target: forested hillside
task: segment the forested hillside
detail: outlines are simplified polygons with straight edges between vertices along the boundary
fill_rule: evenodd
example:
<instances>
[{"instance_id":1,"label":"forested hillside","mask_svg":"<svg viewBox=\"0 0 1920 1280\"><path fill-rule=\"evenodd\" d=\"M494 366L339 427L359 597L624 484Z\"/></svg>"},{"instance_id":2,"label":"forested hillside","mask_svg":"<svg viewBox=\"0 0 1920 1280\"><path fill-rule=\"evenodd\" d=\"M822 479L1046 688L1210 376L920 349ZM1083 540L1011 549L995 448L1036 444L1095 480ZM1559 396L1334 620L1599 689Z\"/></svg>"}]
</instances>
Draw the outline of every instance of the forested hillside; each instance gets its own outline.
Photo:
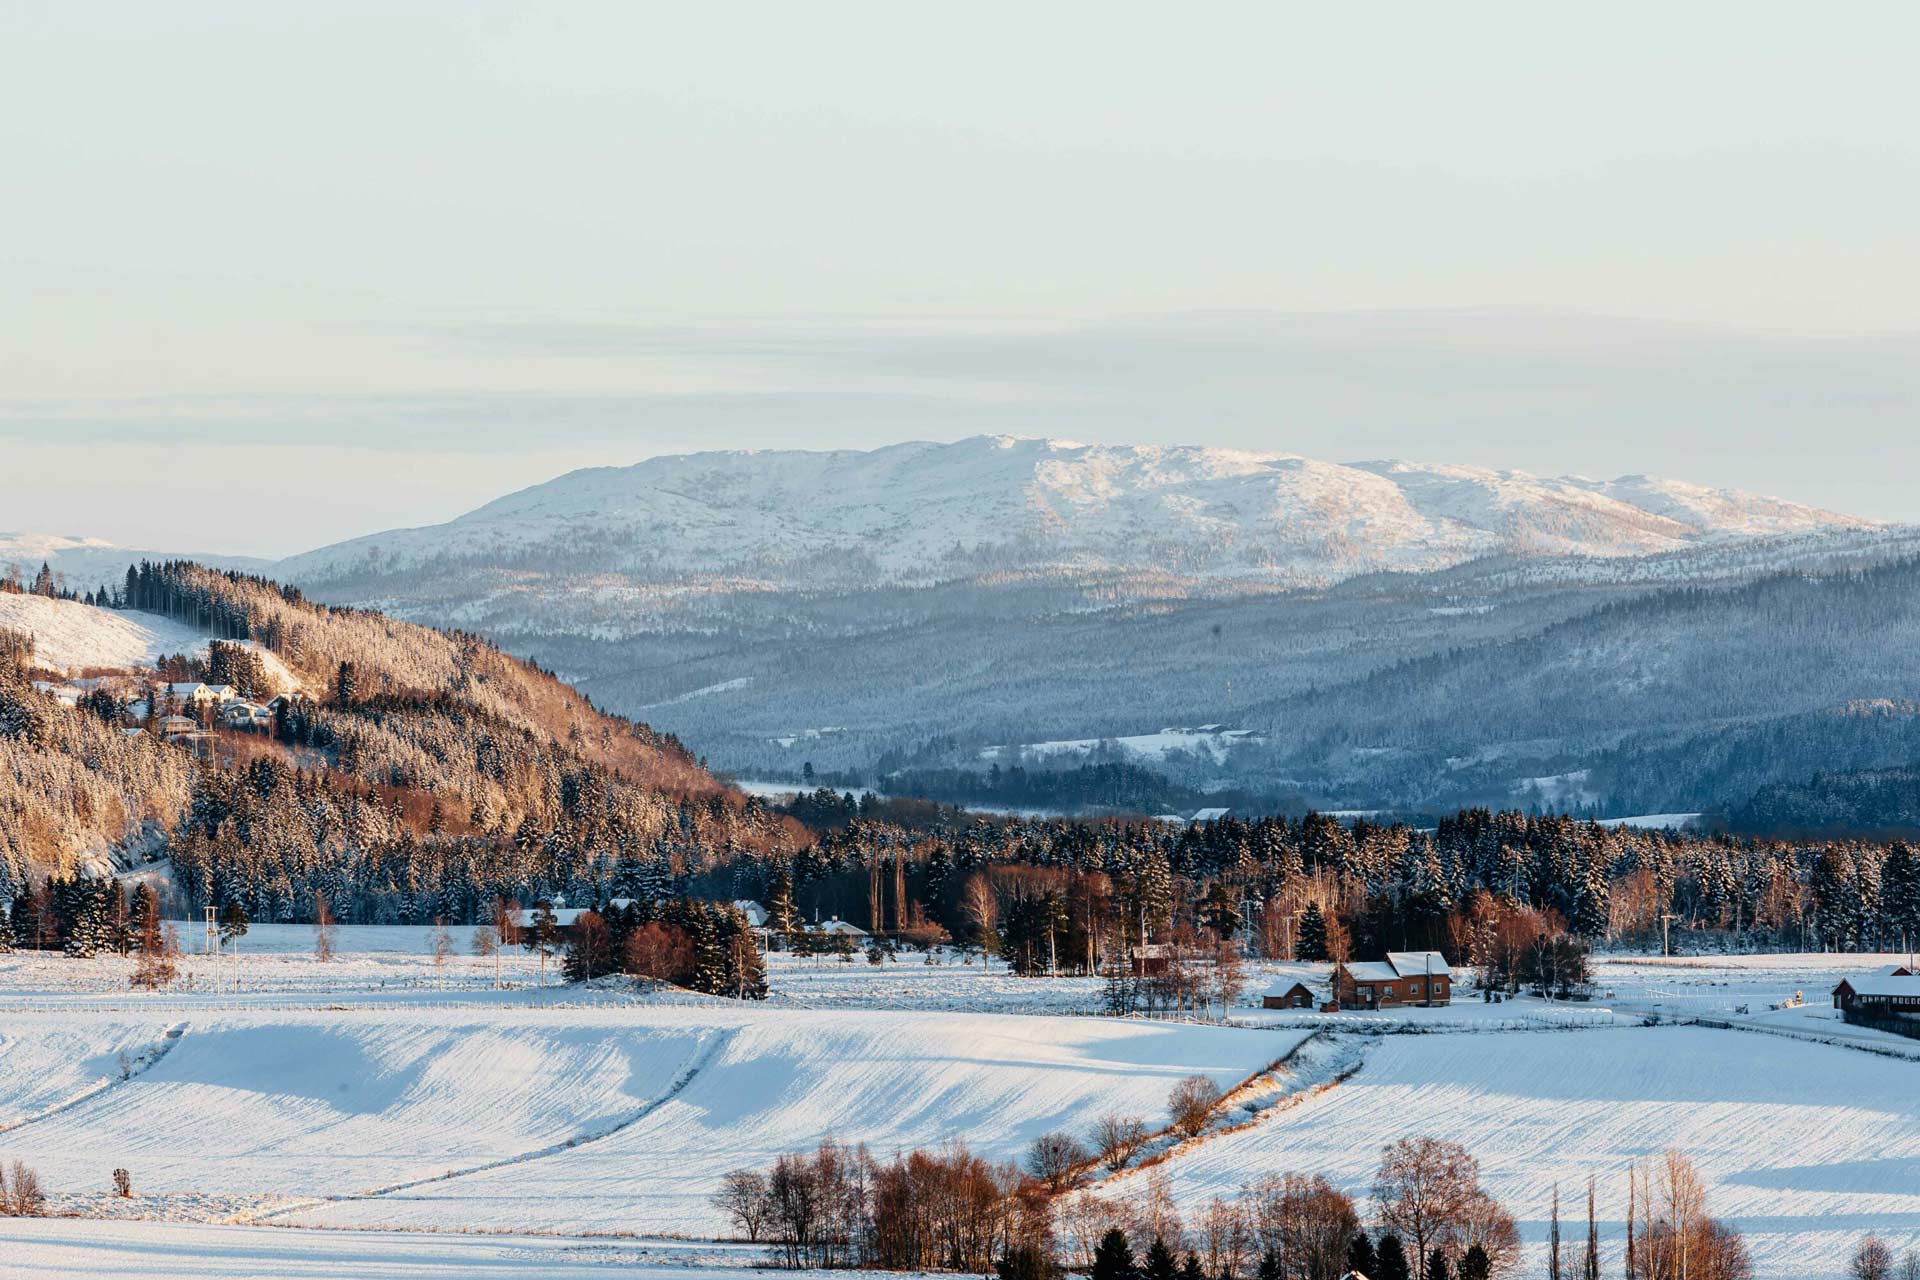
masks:
<instances>
[{"instance_id":1,"label":"forested hillside","mask_svg":"<svg viewBox=\"0 0 1920 1280\"><path fill-rule=\"evenodd\" d=\"M1731 813L1731 825L1737 829L1802 834L1885 834L1911 837L1920 833L1920 765L1897 768L1817 774L1806 780L1769 784ZM1909 723L1916 719L1913 709L1908 710ZM1912 757L1920 761L1920 749Z\"/></svg>"},{"instance_id":2,"label":"forested hillside","mask_svg":"<svg viewBox=\"0 0 1920 1280\"><path fill-rule=\"evenodd\" d=\"M786 822L720 784L673 738L599 710L549 674L470 635L440 632L363 611L323 607L264 579L175 563L133 568L112 602L193 622L218 641L133 677L143 698L116 696L104 685L70 708L32 687L32 655L23 651L0 667L0 895L39 875L68 873L82 857L165 852L186 905L238 899L264 918L306 919L321 894L342 919L469 919L497 896L602 898L620 882L669 881L732 849L765 847L788 838ZM269 732L217 728L168 742L123 728L127 702L174 711L164 680L244 681L255 663L283 668L301 688L276 709Z\"/></svg>"},{"instance_id":3,"label":"forested hillside","mask_svg":"<svg viewBox=\"0 0 1920 1280\"><path fill-rule=\"evenodd\" d=\"M1920 622L1920 560L1907 558L1859 570L1776 574L1733 587L1682 587L1614 602L1524 636L1402 662L1370 675L1252 708L1249 723L1274 726L1268 750L1249 753L1242 766L1300 778L1376 803L1449 805L1463 798L1526 799L1513 790L1516 778L1539 774L1547 807L1591 807L1618 813L1694 810L1737 801L1764 784L1824 770L1885 766L1920 758L1920 728L1910 702L1920 690L1920 652L1908 640Z\"/></svg>"}]
</instances>

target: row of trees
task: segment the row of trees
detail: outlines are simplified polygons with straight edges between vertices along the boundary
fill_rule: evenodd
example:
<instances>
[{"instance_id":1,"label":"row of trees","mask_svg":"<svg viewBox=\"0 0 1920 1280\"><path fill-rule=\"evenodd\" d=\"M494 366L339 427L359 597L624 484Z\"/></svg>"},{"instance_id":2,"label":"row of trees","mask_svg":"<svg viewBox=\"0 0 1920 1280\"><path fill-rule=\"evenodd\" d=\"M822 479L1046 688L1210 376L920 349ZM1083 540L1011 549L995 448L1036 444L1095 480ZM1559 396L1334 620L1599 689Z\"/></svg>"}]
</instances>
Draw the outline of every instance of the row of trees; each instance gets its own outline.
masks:
<instances>
[{"instance_id":1,"label":"row of trees","mask_svg":"<svg viewBox=\"0 0 1920 1280\"><path fill-rule=\"evenodd\" d=\"M1716 946L1864 949L1901 947L1920 934L1920 859L1906 843L1790 845L1475 810L1445 818L1430 832L1313 815L1173 827L1156 822L1014 820L906 825L861 817L822 830L813 844L794 853L734 857L730 874L701 882L715 896L791 895L799 915L834 913L890 936L946 938L1003 953L1018 972L1099 972L1104 957L1146 940L1171 940L1184 929L1203 944L1226 942L1269 957L1340 959L1428 947L1485 962L1514 949L1509 933L1650 946L1711 933Z\"/></svg>"},{"instance_id":2,"label":"row of trees","mask_svg":"<svg viewBox=\"0 0 1920 1280\"><path fill-rule=\"evenodd\" d=\"M1376 1280L1480 1280L1517 1274L1523 1254L1515 1219L1480 1185L1477 1161L1458 1144L1418 1136L1385 1147L1364 1207L1321 1175L1296 1172L1263 1176L1232 1196L1217 1196L1184 1219L1157 1169L1121 1186L1134 1194L1102 1194L1075 1181L1093 1173L1094 1161L1063 1182L1040 1141L1022 1167L985 1162L958 1143L877 1161L864 1148L825 1143L816 1152L782 1156L766 1171L743 1169L728 1174L713 1201L745 1239L767 1245L773 1262L789 1268L868 1267L901 1270L999 1271L1004 1280L1041 1280L1066 1267L1097 1280L1335 1280L1352 1271ZM1753 1267L1738 1233L1709 1214L1698 1174L1684 1154L1671 1150L1630 1170L1624 1280L1750 1280ZM1554 1196L1545 1256L1548 1280L1603 1280L1596 1185L1588 1182L1584 1239L1563 1240L1558 1190ZM1886 1245L1870 1237L1861 1245L1852 1274L1860 1280L1903 1280Z\"/></svg>"}]
</instances>

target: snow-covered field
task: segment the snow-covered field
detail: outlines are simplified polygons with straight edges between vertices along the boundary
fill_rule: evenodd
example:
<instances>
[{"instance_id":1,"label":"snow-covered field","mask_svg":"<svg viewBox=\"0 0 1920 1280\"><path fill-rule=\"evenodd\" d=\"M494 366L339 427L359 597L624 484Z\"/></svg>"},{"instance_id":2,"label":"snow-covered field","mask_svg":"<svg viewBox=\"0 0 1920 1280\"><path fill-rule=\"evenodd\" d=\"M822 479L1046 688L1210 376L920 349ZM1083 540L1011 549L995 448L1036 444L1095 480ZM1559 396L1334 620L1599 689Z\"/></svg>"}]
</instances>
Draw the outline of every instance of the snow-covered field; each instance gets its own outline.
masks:
<instances>
[{"instance_id":1,"label":"snow-covered field","mask_svg":"<svg viewBox=\"0 0 1920 1280\"><path fill-rule=\"evenodd\" d=\"M150 664L161 654L190 653L206 648L206 633L158 614L102 609L73 601L0 593L0 626L33 633L36 664L75 672L88 667L118 668Z\"/></svg>"},{"instance_id":2,"label":"snow-covered field","mask_svg":"<svg viewBox=\"0 0 1920 1280\"><path fill-rule=\"evenodd\" d=\"M341 927L335 961L315 961L309 926L255 925L238 959L187 958L192 985L152 997L129 991L122 959L0 956L0 1158L35 1165L67 1218L0 1222L0 1246L22 1275L558 1275L611 1266L689 1274L751 1262L752 1250L637 1244L626 1236L715 1236L726 1229L706 1199L723 1173L831 1138L868 1143L878 1154L955 1139L1004 1160L1053 1127L1082 1132L1109 1110L1162 1120L1170 1084L1197 1070L1228 1086L1257 1073L1318 1030L1332 1030L1286 1089L1330 1079L1332 1064L1360 1063L1353 1077L1232 1131L1187 1145L1160 1166L1186 1208L1268 1172L1322 1171L1363 1198L1381 1144L1422 1132L1466 1142L1531 1239L1540 1239L1553 1181L1571 1198L1595 1175L1609 1238L1617 1245L1626 1162L1676 1144L1700 1162L1716 1210L1746 1232L1766 1280L1829 1280L1867 1228L1920 1247L1920 1063L1885 1055L1920 1046L1837 1024L1826 996L1836 978L1885 962L1870 956L1607 958L1595 965L1601 997L1586 1005L1464 999L1450 1008L1325 1016L1253 1008L1268 980L1324 980L1325 966L1262 965L1231 1026L1085 1016L1101 1002L1097 979L1015 979L1000 966L772 958L773 999L762 1005L562 987L523 951L495 963L467 954L468 930L455 933L459 954L436 966L427 927ZM132 1201L106 1195L114 1167L132 1171ZM1732 1029L1645 1023L1707 1017ZM1769 1011L1799 989L1809 1004Z\"/></svg>"},{"instance_id":3,"label":"snow-covered field","mask_svg":"<svg viewBox=\"0 0 1920 1280\"><path fill-rule=\"evenodd\" d=\"M1624 1230L1627 1165L1672 1145L1686 1151L1701 1167L1713 1213L1733 1220L1745 1234L1760 1276L1796 1280L1840 1276L1860 1234L1876 1229L1903 1249L1920 1243L1920 1066L1807 1042L1689 1027L1389 1037L1371 1041L1357 1075L1262 1124L1221 1136L1163 1165L1178 1201L1193 1207L1270 1172L1320 1171L1358 1197L1366 1192L1383 1145L1420 1133L1460 1142L1479 1160L1486 1185L1516 1214L1529 1241L1544 1239L1553 1187L1559 1183L1565 1213L1583 1194L1589 1176L1599 1180L1602 1227L1617 1256Z\"/></svg>"}]
</instances>

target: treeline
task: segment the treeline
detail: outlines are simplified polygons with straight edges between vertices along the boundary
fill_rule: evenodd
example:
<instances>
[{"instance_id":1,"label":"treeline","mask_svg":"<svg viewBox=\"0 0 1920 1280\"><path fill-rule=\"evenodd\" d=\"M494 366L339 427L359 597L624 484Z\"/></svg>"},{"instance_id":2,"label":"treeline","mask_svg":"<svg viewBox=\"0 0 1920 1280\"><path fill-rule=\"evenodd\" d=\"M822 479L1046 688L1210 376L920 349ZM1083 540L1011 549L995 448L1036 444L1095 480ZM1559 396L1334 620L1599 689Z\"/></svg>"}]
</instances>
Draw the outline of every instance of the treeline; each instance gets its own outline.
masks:
<instances>
[{"instance_id":1,"label":"treeline","mask_svg":"<svg viewBox=\"0 0 1920 1280\"><path fill-rule=\"evenodd\" d=\"M1483 965L1543 938L1565 937L1595 944L1658 945L1665 922L1680 946L1703 936L1718 948L1863 950L1902 948L1920 933L1920 861L1905 843L1788 843L1604 826L1563 818L1472 809L1441 820L1432 831L1328 817L1235 819L1178 828L1156 822L977 820L959 832L855 819L789 855L741 855L726 874L698 878L694 887L713 896L768 898L777 883L789 883L797 917L840 915L879 935L949 941L1003 952L1022 971L1099 971L1141 944L1185 941L1196 948L1253 935L1254 948L1268 957L1369 958L1390 950L1437 949Z\"/></svg>"},{"instance_id":2,"label":"treeline","mask_svg":"<svg viewBox=\"0 0 1920 1280\"><path fill-rule=\"evenodd\" d=\"M888 792L956 804L985 804L1014 809L1106 810L1114 812L1151 814L1202 807L1245 804L1245 794L1216 795L1181 786L1151 769L1125 762L1099 762L1057 769L1030 769L1018 763L1003 769L997 762L984 771L959 768L921 768L901 771L883 779Z\"/></svg>"},{"instance_id":3,"label":"treeline","mask_svg":"<svg viewBox=\"0 0 1920 1280\"><path fill-rule=\"evenodd\" d=\"M1157 1168L1123 1182L1117 1195L1086 1187L1093 1165L1058 1171L1047 1165L1042 1138L1022 1165L989 1162L957 1143L878 1160L865 1149L826 1142L815 1152L780 1156L769 1169L735 1169L712 1199L742 1239L766 1245L770 1262L790 1269L841 1268L996 1273L1004 1280L1051 1280L1069 1270L1096 1280L1336 1280L1352 1272L1377 1280L1484 1280L1521 1274L1521 1242L1513 1215L1480 1185L1478 1163L1465 1147L1418 1136L1384 1147L1366 1202L1357 1201L1318 1173L1272 1173L1183 1214ZM1703 1185L1684 1154L1671 1150L1628 1171L1625 1280L1751 1280L1753 1266L1737 1231L1708 1214ZM1563 1233L1557 1188L1549 1221L1548 1276L1602 1280L1597 1181L1587 1183L1584 1240L1574 1219Z\"/></svg>"}]
</instances>

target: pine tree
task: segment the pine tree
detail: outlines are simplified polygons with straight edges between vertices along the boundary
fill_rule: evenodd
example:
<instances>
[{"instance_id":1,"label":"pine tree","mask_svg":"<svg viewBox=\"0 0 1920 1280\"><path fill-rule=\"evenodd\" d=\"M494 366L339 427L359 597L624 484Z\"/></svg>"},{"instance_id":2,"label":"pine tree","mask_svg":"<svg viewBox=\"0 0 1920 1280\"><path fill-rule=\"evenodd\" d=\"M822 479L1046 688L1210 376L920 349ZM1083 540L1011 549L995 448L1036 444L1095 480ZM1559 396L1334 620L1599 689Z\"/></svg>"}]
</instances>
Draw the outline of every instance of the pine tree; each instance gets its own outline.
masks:
<instances>
[{"instance_id":1,"label":"pine tree","mask_svg":"<svg viewBox=\"0 0 1920 1280\"><path fill-rule=\"evenodd\" d=\"M1147 1280L1176 1280L1178 1269L1173 1253L1161 1237L1156 1236L1145 1255L1144 1274Z\"/></svg>"},{"instance_id":2,"label":"pine tree","mask_svg":"<svg viewBox=\"0 0 1920 1280\"><path fill-rule=\"evenodd\" d=\"M1444 1250L1435 1247L1429 1254L1424 1280L1453 1280L1453 1271L1448 1257Z\"/></svg>"},{"instance_id":3,"label":"pine tree","mask_svg":"<svg viewBox=\"0 0 1920 1280\"><path fill-rule=\"evenodd\" d=\"M250 925L250 919L244 905L237 896L228 899L219 916L219 935L223 944L230 944L247 933Z\"/></svg>"},{"instance_id":4,"label":"pine tree","mask_svg":"<svg viewBox=\"0 0 1920 1280\"><path fill-rule=\"evenodd\" d=\"M1124 1232L1117 1228L1110 1228L1103 1236L1095 1250L1089 1280L1140 1280L1140 1272Z\"/></svg>"},{"instance_id":5,"label":"pine tree","mask_svg":"<svg viewBox=\"0 0 1920 1280\"><path fill-rule=\"evenodd\" d=\"M1193 1252L1188 1252L1180 1272L1180 1280L1208 1280L1197 1257Z\"/></svg>"},{"instance_id":6,"label":"pine tree","mask_svg":"<svg viewBox=\"0 0 1920 1280\"><path fill-rule=\"evenodd\" d=\"M1256 1280L1287 1280L1282 1256L1276 1249L1268 1248L1262 1253L1258 1266Z\"/></svg>"},{"instance_id":7,"label":"pine tree","mask_svg":"<svg viewBox=\"0 0 1920 1280\"><path fill-rule=\"evenodd\" d=\"M1347 1252L1347 1269L1370 1278L1376 1277L1379 1269L1378 1257L1372 1241L1366 1232L1362 1230L1356 1232L1349 1244Z\"/></svg>"},{"instance_id":8,"label":"pine tree","mask_svg":"<svg viewBox=\"0 0 1920 1280\"><path fill-rule=\"evenodd\" d=\"M1881 910L1887 929L1911 949L1920 936L1920 859L1906 842L1896 841L1890 847L1882 867L1880 882Z\"/></svg>"},{"instance_id":9,"label":"pine tree","mask_svg":"<svg viewBox=\"0 0 1920 1280\"><path fill-rule=\"evenodd\" d=\"M9 954L15 950L15 937L12 925L10 904L0 899L0 955Z\"/></svg>"},{"instance_id":10,"label":"pine tree","mask_svg":"<svg viewBox=\"0 0 1920 1280\"><path fill-rule=\"evenodd\" d=\"M342 708L351 707L358 699L358 681L355 667L352 662L343 660L338 665L335 686L335 704Z\"/></svg>"},{"instance_id":11,"label":"pine tree","mask_svg":"<svg viewBox=\"0 0 1920 1280\"><path fill-rule=\"evenodd\" d=\"M1377 1252L1376 1271L1367 1273L1371 1280L1412 1280L1411 1266L1398 1236L1388 1232L1380 1239Z\"/></svg>"},{"instance_id":12,"label":"pine tree","mask_svg":"<svg viewBox=\"0 0 1920 1280\"><path fill-rule=\"evenodd\" d=\"M783 867L775 874L766 903L767 926L771 933L789 943L796 931L799 923L793 895L793 878L790 870Z\"/></svg>"},{"instance_id":13,"label":"pine tree","mask_svg":"<svg viewBox=\"0 0 1920 1280\"><path fill-rule=\"evenodd\" d=\"M1328 958L1327 937L1327 925L1318 903L1310 902L1301 916L1295 953L1296 959L1304 961L1324 961Z\"/></svg>"},{"instance_id":14,"label":"pine tree","mask_svg":"<svg viewBox=\"0 0 1920 1280\"><path fill-rule=\"evenodd\" d=\"M1462 1258L1458 1273L1458 1280L1491 1280L1492 1272L1491 1260L1483 1247L1476 1243L1468 1248Z\"/></svg>"}]
</instances>

